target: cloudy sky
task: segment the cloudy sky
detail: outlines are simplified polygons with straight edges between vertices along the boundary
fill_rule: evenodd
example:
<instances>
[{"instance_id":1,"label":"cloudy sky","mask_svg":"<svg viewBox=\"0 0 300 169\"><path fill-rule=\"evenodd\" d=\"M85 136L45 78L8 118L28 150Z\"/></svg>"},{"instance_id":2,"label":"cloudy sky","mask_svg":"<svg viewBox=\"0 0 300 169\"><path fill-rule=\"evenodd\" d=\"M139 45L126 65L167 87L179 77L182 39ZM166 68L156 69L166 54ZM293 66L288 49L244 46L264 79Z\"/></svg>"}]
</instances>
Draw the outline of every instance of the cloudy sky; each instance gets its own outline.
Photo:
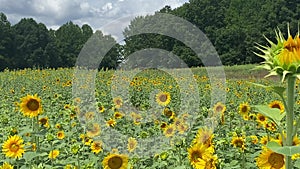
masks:
<instances>
[{"instance_id":1,"label":"cloudy sky","mask_svg":"<svg viewBox=\"0 0 300 169\"><path fill-rule=\"evenodd\" d=\"M126 26L129 20L134 16L152 13L162 8L166 5L170 5L172 9L180 6L189 0L0 0L0 12L5 13L12 24L16 24L22 18L33 18L38 22L42 22L49 28L56 29L60 26L69 21L72 21L77 24L80 25L87 23L95 30L100 30L108 24L115 22L115 25L122 27ZM103 30L104 32L110 30Z\"/></svg>"}]
</instances>

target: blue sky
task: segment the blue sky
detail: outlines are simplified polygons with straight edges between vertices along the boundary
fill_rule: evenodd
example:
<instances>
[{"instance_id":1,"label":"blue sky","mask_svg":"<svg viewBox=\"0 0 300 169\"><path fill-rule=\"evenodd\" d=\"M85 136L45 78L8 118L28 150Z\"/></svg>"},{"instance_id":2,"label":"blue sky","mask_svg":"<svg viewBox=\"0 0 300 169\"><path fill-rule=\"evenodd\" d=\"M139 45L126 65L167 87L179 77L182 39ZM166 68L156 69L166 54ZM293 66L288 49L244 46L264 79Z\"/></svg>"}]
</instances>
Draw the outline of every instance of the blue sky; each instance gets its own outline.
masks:
<instances>
[{"instance_id":1,"label":"blue sky","mask_svg":"<svg viewBox=\"0 0 300 169\"><path fill-rule=\"evenodd\" d=\"M95 30L101 29L105 25L121 18L125 16L135 16L139 15L150 14L162 8L166 5L170 5L172 9L180 6L189 0L0 0L0 12L4 12L7 16L10 22L13 24L17 23L21 18L34 18L37 22L41 22L45 24L48 28L56 29L63 24L71 20L75 23L81 25L86 23L90 25ZM128 19L123 19L124 21L122 25L123 27L128 23Z\"/></svg>"}]
</instances>

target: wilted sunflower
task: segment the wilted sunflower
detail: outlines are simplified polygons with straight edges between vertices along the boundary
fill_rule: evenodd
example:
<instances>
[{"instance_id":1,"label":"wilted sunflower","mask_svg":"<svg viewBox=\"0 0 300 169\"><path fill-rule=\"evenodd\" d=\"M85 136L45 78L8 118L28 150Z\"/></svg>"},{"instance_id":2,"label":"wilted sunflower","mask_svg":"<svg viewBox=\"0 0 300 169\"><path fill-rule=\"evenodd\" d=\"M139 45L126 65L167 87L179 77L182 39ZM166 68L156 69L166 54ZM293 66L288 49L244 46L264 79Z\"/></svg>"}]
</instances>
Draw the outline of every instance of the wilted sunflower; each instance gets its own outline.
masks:
<instances>
[{"instance_id":1,"label":"wilted sunflower","mask_svg":"<svg viewBox=\"0 0 300 169\"><path fill-rule=\"evenodd\" d=\"M6 162L5 161L1 167L0 165L0 169L13 169L13 166Z\"/></svg>"},{"instance_id":2,"label":"wilted sunflower","mask_svg":"<svg viewBox=\"0 0 300 169\"><path fill-rule=\"evenodd\" d=\"M100 141L93 141L90 148L91 148L91 151L96 154L97 154L102 151L102 142Z\"/></svg>"},{"instance_id":3,"label":"wilted sunflower","mask_svg":"<svg viewBox=\"0 0 300 169\"><path fill-rule=\"evenodd\" d=\"M21 158L24 152L25 152L24 148L23 139L19 136L15 135L13 136L9 136L8 140L3 143L2 148L3 153L7 156L5 157L20 158Z\"/></svg>"},{"instance_id":4,"label":"wilted sunflower","mask_svg":"<svg viewBox=\"0 0 300 169\"><path fill-rule=\"evenodd\" d=\"M60 152L58 151L60 150L58 150L54 149L56 150L51 150L49 153L48 158L51 159L56 159Z\"/></svg>"},{"instance_id":5,"label":"wilted sunflower","mask_svg":"<svg viewBox=\"0 0 300 169\"><path fill-rule=\"evenodd\" d=\"M128 156L119 154L110 154L104 158L102 162L103 168L106 169L127 169L128 165Z\"/></svg>"},{"instance_id":6,"label":"wilted sunflower","mask_svg":"<svg viewBox=\"0 0 300 169\"><path fill-rule=\"evenodd\" d=\"M275 108L279 109L281 113L283 113L285 109L284 110L284 106L282 102L277 100L273 101L269 104L270 109L271 108Z\"/></svg>"},{"instance_id":7,"label":"wilted sunflower","mask_svg":"<svg viewBox=\"0 0 300 169\"><path fill-rule=\"evenodd\" d=\"M159 105L163 106L167 106L170 102L171 100L171 96L169 92L159 92L156 96L156 101Z\"/></svg>"},{"instance_id":8,"label":"wilted sunflower","mask_svg":"<svg viewBox=\"0 0 300 169\"><path fill-rule=\"evenodd\" d=\"M42 113L42 108L41 101L40 97L39 99L36 93L34 96L30 95L28 95L25 97L21 98L20 109L24 116L29 116L30 118L35 117Z\"/></svg>"},{"instance_id":9,"label":"wilted sunflower","mask_svg":"<svg viewBox=\"0 0 300 169\"><path fill-rule=\"evenodd\" d=\"M242 116L249 113L250 109L250 107L248 103L241 103L239 106L239 112Z\"/></svg>"},{"instance_id":10,"label":"wilted sunflower","mask_svg":"<svg viewBox=\"0 0 300 169\"><path fill-rule=\"evenodd\" d=\"M269 149L265 147L263 147L263 149L261 153L256 159L256 163L259 168L263 169L267 168L278 169L285 169L285 164L284 155L276 153Z\"/></svg>"},{"instance_id":11,"label":"wilted sunflower","mask_svg":"<svg viewBox=\"0 0 300 169\"><path fill-rule=\"evenodd\" d=\"M127 149L129 152L132 152L136 149L137 145L137 140L134 138L130 137L128 140Z\"/></svg>"}]
</instances>

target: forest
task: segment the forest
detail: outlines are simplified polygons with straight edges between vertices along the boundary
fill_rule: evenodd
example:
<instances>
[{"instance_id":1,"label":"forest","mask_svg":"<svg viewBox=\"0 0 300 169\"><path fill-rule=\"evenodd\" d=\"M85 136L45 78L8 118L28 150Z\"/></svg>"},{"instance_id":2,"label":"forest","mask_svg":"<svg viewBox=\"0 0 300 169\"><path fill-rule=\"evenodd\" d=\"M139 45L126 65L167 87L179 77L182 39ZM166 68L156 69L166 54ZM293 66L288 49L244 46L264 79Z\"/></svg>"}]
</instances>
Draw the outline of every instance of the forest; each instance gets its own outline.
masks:
<instances>
[{"instance_id":1,"label":"forest","mask_svg":"<svg viewBox=\"0 0 300 169\"><path fill-rule=\"evenodd\" d=\"M275 31L279 29L286 33L288 24L292 34L297 33L299 24L300 6L299 1L271 0L196 0L192 0L173 10L170 6L166 6L152 15L143 16L139 16L132 20L127 28L123 32L125 44L117 44L107 53L99 66L101 68L115 69L121 61L125 61L130 54L139 50L149 48L157 48L172 52L185 62L190 67L195 67L203 65L201 61L191 49L181 42L173 38L158 34L145 34L133 36L129 36L132 31L140 26L145 20L150 19L159 13L168 13L182 18L190 22L199 28L209 39L214 46L219 55L223 65L230 65L251 64L261 62L261 58L257 57L253 52L258 52L254 45L258 44L267 45L267 41L264 37L275 37ZM64 24L56 30L49 29L42 23L38 23L32 18L23 18L17 24L12 25L5 14L0 11L0 70L9 69L44 68L73 67L82 48L87 41L96 31L102 36L111 40L115 41L111 35L105 35L99 30L93 30L88 24L80 25L75 24L71 21ZM273 42L275 39L270 38ZM162 25L161 29L165 29Z\"/></svg>"}]
</instances>

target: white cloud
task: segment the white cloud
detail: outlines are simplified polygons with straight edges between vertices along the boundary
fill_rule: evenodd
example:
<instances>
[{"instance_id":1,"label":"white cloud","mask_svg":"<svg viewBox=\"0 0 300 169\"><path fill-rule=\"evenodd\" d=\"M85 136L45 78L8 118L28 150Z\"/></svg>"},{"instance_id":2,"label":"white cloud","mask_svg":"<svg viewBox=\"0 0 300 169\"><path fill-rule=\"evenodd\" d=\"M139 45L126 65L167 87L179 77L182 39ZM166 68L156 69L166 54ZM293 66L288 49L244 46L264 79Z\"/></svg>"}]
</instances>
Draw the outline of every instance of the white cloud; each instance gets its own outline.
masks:
<instances>
[{"instance_id":1,"label":"white cloud","mask_svg":"<svg viewBox=\"0 0 300 169\"><path fill-rule=\"evenodd\" d=\"M5 13L12 24L16 23L22 18L34 18L37 22L41 22L45 24L50 28L57 28L68 21L72 21L80 25L86 23L92 26L94 30L100 28L109 23L126 16L135 16L143 14L148 14L153 13L164 7L165 5L169 5L173 8L178 7L189 0L118 0L46 0L20 0L16 1L8 0L0 0L0 11ZM119 23L118 27L124 27L124 24L128 24L128 19L123 23Z\"/></svg>"}]
</instances>

